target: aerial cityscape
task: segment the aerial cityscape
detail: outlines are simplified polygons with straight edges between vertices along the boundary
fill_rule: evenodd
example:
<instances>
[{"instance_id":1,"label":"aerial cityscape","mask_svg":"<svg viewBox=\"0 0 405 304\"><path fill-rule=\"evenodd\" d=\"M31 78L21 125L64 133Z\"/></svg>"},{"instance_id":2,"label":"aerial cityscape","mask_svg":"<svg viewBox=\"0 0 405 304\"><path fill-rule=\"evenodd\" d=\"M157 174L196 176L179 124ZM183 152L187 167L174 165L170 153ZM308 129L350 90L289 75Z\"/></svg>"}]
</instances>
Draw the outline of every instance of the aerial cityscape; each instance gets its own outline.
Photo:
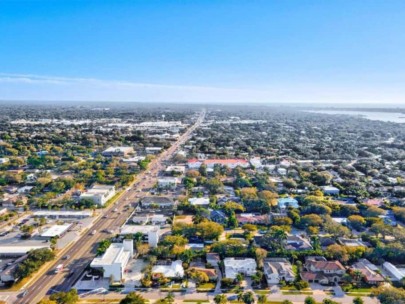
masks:
<instances>
[{"instance_id":1,"label":"aerial cityscape","mask_svg":"<svg viewBox=\"0 0 405 304\"><path fill-rule=\"evenodd\" d=\"M403 80L405 64L405 3L401 1L347 1L300 1L176 1L132 1L0 0L0 31L3 35L0 50L0 304L153 304L192 303L239 304L405 304L405 89Z\"/></svg>"}]
</instances>

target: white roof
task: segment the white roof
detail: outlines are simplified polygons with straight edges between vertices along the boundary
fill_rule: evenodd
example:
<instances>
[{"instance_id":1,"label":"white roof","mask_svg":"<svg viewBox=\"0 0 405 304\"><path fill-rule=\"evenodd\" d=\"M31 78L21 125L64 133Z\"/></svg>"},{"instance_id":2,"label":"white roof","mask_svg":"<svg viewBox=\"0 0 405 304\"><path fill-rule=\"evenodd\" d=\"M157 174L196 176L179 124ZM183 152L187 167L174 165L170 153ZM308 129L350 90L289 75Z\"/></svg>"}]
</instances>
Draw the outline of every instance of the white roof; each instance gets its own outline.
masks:
<instances>
[{"instance_id":1,"label":"white roof","mask_svg":"<svg viewBox=\"0 0 405 304\"><path fill-rule=\"evenodd\" d=\"M195 197L193 198L189 198L189 200L188 200L191 205L208 205L210 202L209 198L203 198L205 197L199 198Z\"/></svg>"},{"instance_id":2,"label":"white roof","mask_svg":"<svg viewBox=\"0 0 405 304\"><path fill-rule=\"evenodd\" d=\"M45 216L43 217L50 216L72 216L72 217L76 216L80 216L84 217L84 216L88 217L92 216L92 212L90 211L36 211L32 214L35 216Z\"/></svg>"},{"instance_id":3,"label":"white roof","mask_svg":"<svg viewBox=\"0 0 405 304\"><path fill-rule=\"evenodd\" d=\"M91 264L91 267L98 267L115 264L116 263L123 263L128 260L128 255L131 255L130 251L124 249L124 244L122 243L112 243L101 257L94 258Z\"/></svg>"},{"instance_id":4,"label":"white roof","mask_svg":"<svg viewBox=\"0 0 405 304\"><path fill-rule=\"evenodd\" d=\"M7 255L23 255L32 250L44 248L49 248L49 245L39 245L35 246L0 246L0 255L6 256Z\"/></svg>"},{"instance_id":5,"label":"white roof","mask_svg":"<svg viewBox=\"0 0 405 304\"><path fill-rule=\"evenodd\" d=\"M116 147L110 147L106 149L106 150L102 152L104 153L117 152L128 152L133 150L133 148L131 147L118 146Z\"/></svg>"},{"instance_id":6,"label":"white roof","mask_svg":"<svg viewBox=\"0 0 405 304\"><path fill-rule=\"evenodd\" d=\"M182 261L181 260L177 260L173 262L172 261L171 265L157 265L152 268L152 273L161 273L166 277L170 278L177 277L183 277L184 275L184 269L182 265Z\"/></svg>"},{"instance_id":7,"label":"white roof","mask_svg":"<svg viewBox=\"0 0 405 304\"><path fill-rule=\"evenodd\" d=\"M139 232L146 234L151 231L158 231L160 230L159 226L151 225L125 225L121 227L120 232L121 235L131 234L135 234Z\"/></svg>"},{"instance_id":8,"label":"white roof","mask_svg":"<svg viewBox=\"0 0 405 304\"><path fill-rule=\"evenodd\" d=\"M322 189L326 191L334 191L339 190L339 189L333 186L323 186Z\"/></svg>"},{"instance_id":9,"label":"white roof","mask_svg":"<svg viewBox=\"0 0 405 304\"><path fill-rule=\"evenodd\" d=\"M68 230L69 228L72 224L64 224L62 225L54 225L52 226L43 233L40 235L43 237L52 237L59 236Z\"/></svg>"},{"instance_id":10,"label":"white roof","mask_svg":"<svg viewBox=\"0 0 405 304\"><path fill-rule=\"evenodd\" d=\"M392 264L388 262L384 262L383 265L383 266L390 274L392 276L397 280L400 280L405 277L405 274L401 271L395 266Z\"/></svg>"}]
</instances>

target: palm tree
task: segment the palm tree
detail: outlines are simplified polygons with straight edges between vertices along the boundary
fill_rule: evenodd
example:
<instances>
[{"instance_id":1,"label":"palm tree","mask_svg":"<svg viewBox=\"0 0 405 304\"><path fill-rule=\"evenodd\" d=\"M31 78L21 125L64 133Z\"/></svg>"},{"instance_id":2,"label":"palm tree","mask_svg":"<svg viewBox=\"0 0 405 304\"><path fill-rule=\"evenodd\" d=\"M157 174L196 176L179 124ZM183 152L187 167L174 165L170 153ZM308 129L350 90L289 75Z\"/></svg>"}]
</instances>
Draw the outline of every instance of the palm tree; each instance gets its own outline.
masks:
<instances>
[{"instance_id":1,"label":"palm tree","mask_svg":"<svg viewBox=\"0 0 405 304\"><path fill-rule=\"evenodd\" d=\"M229 301L227 301L227 297L223 294L219 294L214 297L214 302L217 304L225 304Z\"/></svg>"},{"instance_id":2,"label":"palm tree","mask_svg":"<svg viewBox=\"0 0 405 304\"><path fill-rule=\"evenodd\" d=\"M170 304L173 303L174 303L174 296L173 292L169 292L165 298L166 302Z\"/></svg>"}]
</instances>

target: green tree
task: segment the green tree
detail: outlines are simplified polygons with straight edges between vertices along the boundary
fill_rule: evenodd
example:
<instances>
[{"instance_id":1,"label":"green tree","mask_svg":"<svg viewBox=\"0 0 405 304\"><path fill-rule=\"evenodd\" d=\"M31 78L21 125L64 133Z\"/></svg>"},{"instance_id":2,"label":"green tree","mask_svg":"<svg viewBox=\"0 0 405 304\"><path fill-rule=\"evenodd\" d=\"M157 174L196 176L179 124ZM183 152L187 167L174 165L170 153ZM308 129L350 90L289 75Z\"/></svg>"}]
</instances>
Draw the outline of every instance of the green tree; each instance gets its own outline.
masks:
<instances>
[{"instance_id":1,"label":"green tree","mask_svg":"<svg viewBox=\"0 0 405 304\"><path fill-rule=\"evenodd\" d=\"M219 294L214 297L214 302L217 304L224 304L228 303L227 298L224 294Z\"/></svg>"},{"instance_id":2,"label":"green tree","mask_svg":"<svg viewBox=\"0 0 405 304\"><path fill-rule=\"evenodd\" d=\"M53 294L50 296L50 300L56 301L59 304L74 304L78 302L79 298L78 294L76 289L71 289L70 291L66 292L60 292Z\"/></svg>"},{"instance_id":3,"label":"green tree","mask_svg":"<svg viewBox=\"0 0 405 304\"><path fill-rule=\"evenodd\" d=\"M147 302L142 296L142 295L135 292L129 292L126 297L119 302L121 304L146 304Z\"/></svg>"},{"instance_id":4,"label":"green tree","mask_svg":"<svg viewBox=\"0 0 405 304\"><path fill-rule=\"evenodd\" d=\"M308 296L307 298L306 296L304 303L307 304L316 304L316 302L314 298L310 296Z\"/></svg>"},{"instance_id":5,"label":"green tree","mask_svg":"<svg viewBox=\"0 0 405 304\"><path fill-rule=\"evenodd\" d=\"M255 302L255 298L253 292L249 291L245 293L242 296L242 301L246 304L251 304Z\"/></svg>"},{"instance_id":6,"label":"green tree","mask_svg":"<svg viewBox=\"0 0 405 304\"><path fill-rule=\"evenodd\" d=\"M363 304L364 302L362 298L361 297L357 297L353 299L353 304Z\"/></svg>"}]
</instances>

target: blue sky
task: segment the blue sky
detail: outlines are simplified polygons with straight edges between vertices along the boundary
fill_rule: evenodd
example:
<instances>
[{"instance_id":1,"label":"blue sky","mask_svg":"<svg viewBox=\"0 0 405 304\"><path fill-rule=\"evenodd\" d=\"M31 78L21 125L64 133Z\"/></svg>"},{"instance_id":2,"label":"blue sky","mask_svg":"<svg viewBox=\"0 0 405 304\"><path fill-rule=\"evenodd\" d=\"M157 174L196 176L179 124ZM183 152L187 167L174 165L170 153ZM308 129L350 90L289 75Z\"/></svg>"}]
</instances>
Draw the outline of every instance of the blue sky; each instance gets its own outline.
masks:
<instances>
[{"instance_id":1,"label":"blue sky","mask_svg":"<svg viewBox=\"0 0 405 304\"><path fill-rule=\"evenodd\" d=\"M388 103L405 104L405 0L339 0L317 1L295 0L245 0L165 1L75 0L28 1L0 0L0 99L91 100L194 102L247 102L282 103L293 102L344 103Z\"/></svg>"}]
</instances>

